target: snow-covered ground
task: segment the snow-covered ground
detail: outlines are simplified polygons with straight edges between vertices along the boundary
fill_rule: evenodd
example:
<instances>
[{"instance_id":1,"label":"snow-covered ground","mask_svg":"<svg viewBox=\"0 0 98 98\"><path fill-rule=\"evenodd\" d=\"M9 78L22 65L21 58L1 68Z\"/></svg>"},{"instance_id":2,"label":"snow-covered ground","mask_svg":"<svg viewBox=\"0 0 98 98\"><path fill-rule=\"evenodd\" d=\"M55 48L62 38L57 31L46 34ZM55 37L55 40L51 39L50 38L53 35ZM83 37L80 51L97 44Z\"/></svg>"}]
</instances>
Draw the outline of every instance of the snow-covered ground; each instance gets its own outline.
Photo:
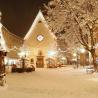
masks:
<instances>
[{"instance_id":1,"label":"snow-covered ground","mask_svg":"<svg viewBox=\"0 0 98 98\"><path fill-rule=\"evenodd\" d=\"M96 80L98 80L98 75L92 74L88 74L84 71L86 70L81 68L77 69L74 69L70 67L63 67L65 68L61 68L47 69L48 68L40 69L41 68L35 70L37 71L30 73L13 73L8 74L6 78L8 87L2 88L0 86L0 98L98 98L98 81L94 81L93 79L96 78Z\"/></svg>"}]
</instances>

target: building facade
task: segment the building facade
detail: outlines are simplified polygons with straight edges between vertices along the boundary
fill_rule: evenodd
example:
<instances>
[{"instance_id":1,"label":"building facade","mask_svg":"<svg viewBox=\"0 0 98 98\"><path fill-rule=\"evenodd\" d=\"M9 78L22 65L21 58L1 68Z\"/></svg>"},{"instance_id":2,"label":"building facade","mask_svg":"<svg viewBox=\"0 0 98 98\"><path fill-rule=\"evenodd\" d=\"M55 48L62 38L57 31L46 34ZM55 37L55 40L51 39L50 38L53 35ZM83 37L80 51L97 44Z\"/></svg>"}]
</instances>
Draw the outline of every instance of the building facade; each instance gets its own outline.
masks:
<instances>
[{"instance_id":1,"label":"building facade","mask_svg":"<svg viewBox=\"0 0 98 98\"><path fill-rule=\"evenodd\" d=\"M40 62L38 61L38 57L40 58L42 55L44 65L46 65L46 58L47 60L50 56L53 57L56 53L55 54L56 50L56 39L55 35L52 35L54 34L50 31L46 21L45 20L41 11L39 11L31 27L28 32L24 38L24 43L23 45L29 52L27 56L28 58L32 59L32 58L34 59L34 63Z\"/></svg>"},{"instance_id":2,"label":"building facade","mask_svg":"<svg viewBox=\"0 0 98 98\"><path fill-rule=\"evenodd\" d=\"M34 62L34 66L37 67L45 67L47 63L47 59L51 57L52 58L54 58L56 54L56 38L54 34L50 31L46 21L45 20L41 11L39 11L34 21L29 30L25 36L24 39L21 38L11 33L2 25L1 27L1 31L0 33L2 37L2 41L3 45L2 43L3 48L8 52L5 62L6 60L6 63L11 62L9 63L14 63L16 59L17 60L18 60L24 57L24 58L28 59L29 62L32 61ZM42 66L39 66L40 65Z\"/></svg>"}]
</instances>

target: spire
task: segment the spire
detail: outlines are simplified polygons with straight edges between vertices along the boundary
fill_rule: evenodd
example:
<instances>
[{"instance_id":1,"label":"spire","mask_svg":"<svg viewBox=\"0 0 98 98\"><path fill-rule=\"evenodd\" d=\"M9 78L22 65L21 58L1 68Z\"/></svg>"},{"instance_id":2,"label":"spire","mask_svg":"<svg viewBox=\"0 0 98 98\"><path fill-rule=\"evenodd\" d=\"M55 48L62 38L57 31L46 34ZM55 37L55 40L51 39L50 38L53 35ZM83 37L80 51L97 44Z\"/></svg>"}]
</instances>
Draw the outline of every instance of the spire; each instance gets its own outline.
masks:
<instances>
[{"instance_id":1,"label":"spire","mask_svg":"<svg viewBox=\"0 0 98 98\"><path fill-rule=\"evenodd\" d=\"M46 22L41 10L40 9L35 19L30 28L28 32L24 38L24 40L28 38L32 32L34 28L39 21L44 22L45 25L48 29L48 25L47 27Z\"/></svg>"},{"instance_id":2,"label":"spire","mask_svg":"<svg viewBox=\"0 0 98 98\"><path fill-rule=\"evenodd\" d=\"M24 40L28 39L30 35L34 29L37 23L40 22L38 23L43 22L45 27L49 29L49 27L45 19L41 10L40 9L36 17L29 30L24 38ZM52 34L50 29L49 32L56 38L53 34L53 32Z\"/></svg>"}]
</instances>

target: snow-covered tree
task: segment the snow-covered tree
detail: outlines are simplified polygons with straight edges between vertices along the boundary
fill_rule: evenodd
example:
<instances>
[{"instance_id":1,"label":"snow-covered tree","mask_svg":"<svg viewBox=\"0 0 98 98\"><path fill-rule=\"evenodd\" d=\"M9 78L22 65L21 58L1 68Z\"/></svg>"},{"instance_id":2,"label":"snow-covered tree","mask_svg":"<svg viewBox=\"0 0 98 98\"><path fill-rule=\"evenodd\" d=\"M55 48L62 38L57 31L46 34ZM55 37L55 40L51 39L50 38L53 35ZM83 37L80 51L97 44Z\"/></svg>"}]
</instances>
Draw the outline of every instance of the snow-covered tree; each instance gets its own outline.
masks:
<instances>
[{"instance_id":1,"label":"snow-covered tree","mask_svg":"<svg viewBox=\"0 0 98 98\"><path fill-rule=\"evenodd\" d=\"M49 5L44 5L44 13L45 15L51 30L59 37L64 38L68 44L71 50L76 47L77 44L80 44L87 50L91 53L93 60L94 68L97 69L96 61L95 60L96 56L95 52L96 40L95 42L96 29L98 25L98 20L97 22L98 16L98 0L52 0L47 4Z\"/></svg>"}]
</instances>

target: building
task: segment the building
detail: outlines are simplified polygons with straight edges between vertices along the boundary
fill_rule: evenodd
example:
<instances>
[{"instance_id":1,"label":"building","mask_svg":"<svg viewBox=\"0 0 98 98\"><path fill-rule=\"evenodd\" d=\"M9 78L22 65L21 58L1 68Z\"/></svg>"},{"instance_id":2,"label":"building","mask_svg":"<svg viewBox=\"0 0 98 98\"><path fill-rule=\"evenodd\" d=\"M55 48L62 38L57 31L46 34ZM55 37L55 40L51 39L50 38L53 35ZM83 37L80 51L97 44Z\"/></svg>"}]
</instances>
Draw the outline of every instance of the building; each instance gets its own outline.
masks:
<instances>
[{"instance_id":1,"label":"building","mask_svg":"<svg viewBox=\"0 0 98 98\"><path fill-rule=\"evenodd\" d=\"M36 64L38 61L38 57L41 56L43 57L44 61L44 65L46 65L46 59L50 57L50 56L54 56L54 55L56 51L56 39L55 35L52 35L54 34L50 31L46 21L45 20L41 11L39 11L31 27L28 32L24 38L24 43L23 45L25 48L26 49L29 51L28 58L31 58L29 59L33 58Z\"/></svg>"},{"instance_id":2,"label":"building","mask_svg":"<svg viewBox=\"0 0 98 98\"><path fill-rule=\"evenodd\" d=\"M5 63L8 64L16 63L19 58L18 53L20 51L20 47L23 45L23 41L22 38L19 37L11 33L0 23L1 27L0 25L0 48L5 51L7 51L7 57L5 59Z\"/></svg>"},{"instance_id":3,"label":"building","mask_svg":"<svg viewBox=\"0 0 98 98\"><path fill-rule=\"evenodd\" d=\"M56 38L54 34L50 31L46 21L45 20L41 11L39 11L34 21L29 30L25 36L24 39L21 38L11 33L1 24L1 31L0 33L2 37L1 36L2 41L3 45L2 43L3 49L4 49L8 52L6 60L7 64L8 62L13 63L16 61L14 60L19 60L21 58L26 57L24 58L28 59L32 61L33 59L35 67L45 67L47 59L51 57L51 59L52 57L53 59L56 54Z\"/></svg>"}]
</instances>

